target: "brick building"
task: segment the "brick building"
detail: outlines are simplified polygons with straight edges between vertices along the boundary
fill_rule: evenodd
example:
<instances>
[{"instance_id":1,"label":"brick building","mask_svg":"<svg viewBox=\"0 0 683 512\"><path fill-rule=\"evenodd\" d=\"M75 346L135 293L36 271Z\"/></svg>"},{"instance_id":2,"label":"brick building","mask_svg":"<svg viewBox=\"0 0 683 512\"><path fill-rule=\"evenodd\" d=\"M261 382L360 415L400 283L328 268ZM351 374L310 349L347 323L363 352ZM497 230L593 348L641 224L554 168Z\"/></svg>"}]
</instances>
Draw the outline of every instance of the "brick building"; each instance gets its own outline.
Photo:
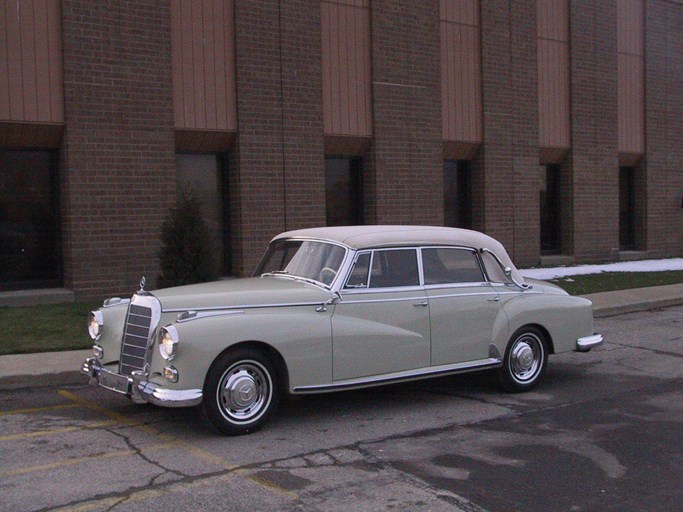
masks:
<instances>
[{"instance_id":1,"label":"brick building","mask_svg":"<svg viewBox=\"0 0 683 512\"><path fill-rule=\"evenodd\" d=\"M78 298L131 293L142 275L157 275L161 224L188 183L203 200L203 212L216 240L216 256L226 274L249 275L269 239L279 231L329 224L402 223L462 226L484 231L504 242L518 266L555 262L609 261L630 258L683 256L683 0L279 0L0 0L0 290L51 288L72 290Z\"/></svg>"}]
</instances>

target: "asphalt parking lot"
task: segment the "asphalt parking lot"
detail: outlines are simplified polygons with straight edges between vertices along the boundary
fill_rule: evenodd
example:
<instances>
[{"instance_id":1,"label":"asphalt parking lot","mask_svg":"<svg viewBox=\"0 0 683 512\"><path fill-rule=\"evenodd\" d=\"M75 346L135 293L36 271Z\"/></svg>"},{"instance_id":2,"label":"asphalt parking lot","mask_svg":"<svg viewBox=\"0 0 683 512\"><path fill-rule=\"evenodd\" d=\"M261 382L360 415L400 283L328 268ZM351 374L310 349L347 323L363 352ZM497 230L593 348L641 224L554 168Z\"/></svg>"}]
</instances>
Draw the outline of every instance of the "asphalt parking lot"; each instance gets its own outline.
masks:
<instances>
[{"instance_id":1,"label":"asphalt parking lot","mask_svg":"<svg viewBox=\"0 0 683 512\"><path fill-rule=\"evenodd\" d=\"M0 393L0 509L4 511L62 510L66 511L205 510L329 510L602 511L683 511L683 307L597 319L596 326L608 343L588 354L564 354L551 358L546 383L531 393L512 395L499 392L490 376L470 375L356 392L311 397L285 402L272 423L256 434L237 438L217 437L197 416L195 409L173 410L133 405L124 398L86 385L8 390Z\"/></svg>"}]
</instances>

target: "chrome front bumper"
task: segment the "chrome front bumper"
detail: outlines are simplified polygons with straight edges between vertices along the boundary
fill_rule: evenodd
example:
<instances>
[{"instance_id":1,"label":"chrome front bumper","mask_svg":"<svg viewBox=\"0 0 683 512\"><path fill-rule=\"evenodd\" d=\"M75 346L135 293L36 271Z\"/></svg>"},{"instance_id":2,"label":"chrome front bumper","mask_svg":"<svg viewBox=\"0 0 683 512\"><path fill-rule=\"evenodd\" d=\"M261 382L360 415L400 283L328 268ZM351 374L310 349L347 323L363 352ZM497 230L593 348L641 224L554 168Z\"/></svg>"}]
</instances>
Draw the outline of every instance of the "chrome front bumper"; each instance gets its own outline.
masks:
<instances>
[{"instance_id":1,"label":"chrome front bumper","mask_svg":"<svg viewBox=\"0 0 683 512\"><path fill-rule=\"evenodd\" d=\"M587 352L594 348L603 344L604 340L601 334L596 333L590 336L579 338L576 342L576 351L581 352Z\"/></svg>"},{"instance_id":2,"label":"chrome front bumper","mask_svg":"<svg viewBox=\"0 0 683 512\"><path fill-rule=\"evenodd\" d=\"M202 400L202 389L181 390L169 389L154 383L147 381L147 375L141 372L135 372L130 376L121 375L104 368L96 357L90 357L85 360L82 367L82 372L90 377L90 383L99 385L105 388L129 396L134 403L149 403L166 407L186 407L198 405Z\"/></svg>"}]
</instances>

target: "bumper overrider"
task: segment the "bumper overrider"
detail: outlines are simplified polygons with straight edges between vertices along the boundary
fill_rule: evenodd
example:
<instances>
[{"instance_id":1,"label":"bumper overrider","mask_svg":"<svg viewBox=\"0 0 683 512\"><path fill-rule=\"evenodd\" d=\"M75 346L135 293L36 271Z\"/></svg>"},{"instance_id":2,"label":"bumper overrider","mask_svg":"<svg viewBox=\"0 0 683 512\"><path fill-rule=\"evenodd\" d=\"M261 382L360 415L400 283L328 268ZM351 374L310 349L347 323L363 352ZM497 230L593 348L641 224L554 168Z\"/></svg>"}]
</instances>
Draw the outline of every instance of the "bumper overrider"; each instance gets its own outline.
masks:
<instances>
[{"instance_id":1,"label":"bumper overrider","mask_svg":"<svg viewBox=\"0 0 683 512\"><path fill-rule=\"evenodd\" d=\"M97 358L89 357L83 363L82 372L91 378L90 384L97 384L105 388L129 396L134 403L149 403L166 407L186 407L198 405L202 400L202 389L179 390L167 388L147 380L148 375L140 371L135 371L130 376L118 374L103 367Z\"/></svg>"},{"instance_id":2,"label":"bumper overrider","mask_svg":"<svg viewBox=\"0 0 683 512\"><path fill-rule=\"evenodd\" d=\"M577 339L576 344L575 350L579 352L587 352L594 348L603 344L604 340L602 335L596 332L595 334Z\"/></svg>"}]
</instances>

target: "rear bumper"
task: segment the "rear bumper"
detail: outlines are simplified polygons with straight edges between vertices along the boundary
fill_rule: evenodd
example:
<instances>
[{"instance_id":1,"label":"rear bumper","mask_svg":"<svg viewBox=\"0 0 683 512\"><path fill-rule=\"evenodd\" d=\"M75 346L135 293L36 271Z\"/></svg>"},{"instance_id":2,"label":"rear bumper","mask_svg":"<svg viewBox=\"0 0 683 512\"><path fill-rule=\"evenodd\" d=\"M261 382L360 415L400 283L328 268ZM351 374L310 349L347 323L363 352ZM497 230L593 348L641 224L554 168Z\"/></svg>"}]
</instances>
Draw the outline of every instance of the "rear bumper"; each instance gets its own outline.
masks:
<instances>
[{"instance_id":1,"label":"rear bumper","mask_svg":"<svg viewBox=\"0 0 683 512\"><path fill-rule=\"evenodd\" d=\"M134 403L149 403L166 407L186 407L198 405L202 400L202 389L181 390L170 389L147 380L147 375L142 372L134 372L129 376L121 375L104 368L96 357L90 357L84 361L81 371L90 377L90 382L115 392L127 395Z\"/></svg>"},{"instance_id":2,"label":"rear bumper","mask_svg":"<svg viewBox=\"0 0 683 512\"><path fill-rule=\"evenodd\" d=\"M579 352L587 352L594 348L603 344L604 340L602 335L598 333L588 336L580 338L576 341L576 346L575 350Z\"/></svg>"}]
</instances>

